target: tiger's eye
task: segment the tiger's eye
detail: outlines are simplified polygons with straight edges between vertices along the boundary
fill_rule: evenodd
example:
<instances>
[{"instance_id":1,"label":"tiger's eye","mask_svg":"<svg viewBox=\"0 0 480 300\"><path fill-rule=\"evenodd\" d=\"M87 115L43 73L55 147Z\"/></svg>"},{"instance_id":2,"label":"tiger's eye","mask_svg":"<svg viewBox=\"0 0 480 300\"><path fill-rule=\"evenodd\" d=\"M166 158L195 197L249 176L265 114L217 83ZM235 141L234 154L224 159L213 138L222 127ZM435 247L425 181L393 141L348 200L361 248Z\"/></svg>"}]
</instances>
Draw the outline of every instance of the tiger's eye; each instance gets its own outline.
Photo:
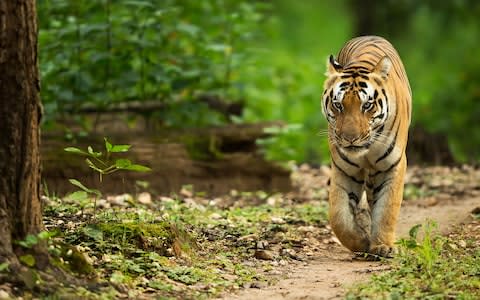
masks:
<instances>
[{"instance_id":1,"label":"tiger's eye","mask_svg":"<svg viewBox=\"0 0 480 300\"><path fill-rule=\"evenodd\" d=\"M343 107L341 103L339 102L333 102L333 104L332 104L337 110L341 111Z\"/></svg>"},{"instance_id":2,"label":"tiger's eye","mask_svg":"<svg viewBox=\"0 0 480 300\"><path fill-rule=\"evenodd\" d=\"M371 102L367 102L362 105L362 109L365 111L370 110L368 109L372 108L373 104Z\"/></svg>"}]
</instances>

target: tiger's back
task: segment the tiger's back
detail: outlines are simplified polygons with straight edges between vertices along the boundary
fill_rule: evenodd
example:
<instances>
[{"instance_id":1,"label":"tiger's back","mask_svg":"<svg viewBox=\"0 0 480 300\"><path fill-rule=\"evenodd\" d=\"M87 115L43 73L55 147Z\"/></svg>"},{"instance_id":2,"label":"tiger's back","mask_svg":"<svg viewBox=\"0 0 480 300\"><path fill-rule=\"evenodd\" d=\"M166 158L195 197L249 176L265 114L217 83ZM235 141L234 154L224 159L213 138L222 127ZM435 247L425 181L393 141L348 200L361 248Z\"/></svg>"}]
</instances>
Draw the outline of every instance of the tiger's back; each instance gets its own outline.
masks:
<instances>
[{"instance_id":1,"label":"tiger's back","mask_svg":"<svg viewBox=\"0 0 480 300\"><path fill-rule=\"evenodd\" d=\"M330 208L330 221L336 235L345 246L353 251L366 252L386 256L392 253L395 227L403 194L403 179L406 167L405 151L411 115L411 90L403 64L396 50L387 40L376 36L365 36L349 40L340 51L336 61L331 55L328 65L327 78L325 82L322 110L328 122L329 130L329 143L332 160L332 176L329 196Z\"/></svg>"}]
</instances>

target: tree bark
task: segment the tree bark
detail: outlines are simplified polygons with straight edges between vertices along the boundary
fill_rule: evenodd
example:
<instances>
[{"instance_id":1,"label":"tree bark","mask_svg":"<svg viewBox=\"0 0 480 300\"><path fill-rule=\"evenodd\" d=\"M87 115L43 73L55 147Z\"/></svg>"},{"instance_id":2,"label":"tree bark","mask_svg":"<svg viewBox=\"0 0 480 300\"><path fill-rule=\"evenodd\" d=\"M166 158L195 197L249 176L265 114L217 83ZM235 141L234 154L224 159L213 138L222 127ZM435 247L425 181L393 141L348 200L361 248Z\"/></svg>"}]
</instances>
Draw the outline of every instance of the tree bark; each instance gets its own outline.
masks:
<instances>
[{"instance_id":1,"label":"tree bark","mask_svg":"<svg viewBox=\"0 0 480 300\"><path fill-rule=\"evenodd\" d=\"M21 255L22 250L13 242L24 239L28 234L36 234L42 230L42 209L40 197L40 179L39 124L41 116L41 104L39 96L39 78L37 54L37 33L36 4L35 0L0 0L0 159L0 262L8 262L11 267L18 265L17 255ZM35 254L47 253L45 249L37 246Z\"/></svg>"}]
</instances>

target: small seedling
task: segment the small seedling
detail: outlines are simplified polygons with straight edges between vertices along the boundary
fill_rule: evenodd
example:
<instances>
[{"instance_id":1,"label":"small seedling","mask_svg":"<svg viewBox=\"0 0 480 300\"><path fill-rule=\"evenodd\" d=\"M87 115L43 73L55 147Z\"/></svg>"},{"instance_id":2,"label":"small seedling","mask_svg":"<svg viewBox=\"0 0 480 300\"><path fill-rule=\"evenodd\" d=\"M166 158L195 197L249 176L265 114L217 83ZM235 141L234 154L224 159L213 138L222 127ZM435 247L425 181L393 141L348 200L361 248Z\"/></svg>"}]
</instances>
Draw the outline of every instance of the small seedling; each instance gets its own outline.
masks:
<instances>
[{"instance_id":1,"label":"small seedling","mask_svg":"<svg viewBox=\"0 0 480 300\"><path fill-rule=\"evenodd\" d=\"M123 153L128 152L131 146L127 144L123 145L115 145L109 142L107 138L104 138L105 146L105 152L96 151L90 146L87 147L87 152L75 147L68 147L64 149L67 152L83 156L85 156L85 164L99 174L99 182L103 183L103 176L105 176L121 170L140 172L147 172L152 170L148 167L134 163L128 159L121 158L113 160L112 155L119 153ZM79 188L81 189L69 195L70 199L84 199L88 197L88 195L93 195L94 199L94 218L96 215L96 206L97 199L101 197L102 193L96 189L89 188L76 179L69 179L69 182Z\"/></svg>"},{"instance_id":2,"label":"small seedling","mask_svg":"<svg viewBox=\"0 0 480 300\"><path fill-rule=\"evenodd\" d=\"M418 261L418 264L422 266L428 275L434 274L433 269L440 256L443 243L443 241L440 236L435 234L435 230L438 226L436 222L429 220L424 224L418 224L412 227L409 232L409 239L401 239L398 243L405 249L413 250ZM420 238L420 242L418 242L418 234L422 228L423 237Z\"/></svg>"}]
</instances>

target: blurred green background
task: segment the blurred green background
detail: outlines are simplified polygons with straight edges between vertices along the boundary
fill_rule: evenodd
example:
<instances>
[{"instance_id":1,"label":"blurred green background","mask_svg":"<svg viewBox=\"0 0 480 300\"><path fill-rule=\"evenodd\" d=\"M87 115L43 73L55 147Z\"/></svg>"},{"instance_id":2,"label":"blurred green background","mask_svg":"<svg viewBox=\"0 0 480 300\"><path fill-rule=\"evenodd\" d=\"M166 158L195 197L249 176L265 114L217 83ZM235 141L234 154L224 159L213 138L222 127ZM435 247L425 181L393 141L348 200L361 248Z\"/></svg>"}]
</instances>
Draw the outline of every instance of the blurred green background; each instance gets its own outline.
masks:
<instances>
[{"instance_id":1,"label":"blurred green background","mask_svg":"<svg viewBox=\"0 0 480 300\"><path fill-rule=\"evenodd\" d=\"M327 57L338 52L347 40L357 35L372 34L384 36L394 44L403 59L413 91L413 128L437 139L444 139L457 162L478 162L480 139L479 121L480 111L480 55L478 51L480 32L480 2L471 0L441 1L387 0L382 1L328 0L259 0L255 1L217 0L114 0L38 0L40 66L42 78L42 98L45 108L44 131L55 127L63 116L72 116L88 130L89 126L77 112L86 107L105 109L120 103L162 103L162 109L148 116L161 121L164 127L196 127L270 120L284 120L288 125L281 128L268 128L274 137L258 141L268 160L325 163L329 160L326 137L317 134L327 126L319 109ZM207 105L204 97L242 106L242 114L225 115Z\"/></svg>"}]
</instances>

